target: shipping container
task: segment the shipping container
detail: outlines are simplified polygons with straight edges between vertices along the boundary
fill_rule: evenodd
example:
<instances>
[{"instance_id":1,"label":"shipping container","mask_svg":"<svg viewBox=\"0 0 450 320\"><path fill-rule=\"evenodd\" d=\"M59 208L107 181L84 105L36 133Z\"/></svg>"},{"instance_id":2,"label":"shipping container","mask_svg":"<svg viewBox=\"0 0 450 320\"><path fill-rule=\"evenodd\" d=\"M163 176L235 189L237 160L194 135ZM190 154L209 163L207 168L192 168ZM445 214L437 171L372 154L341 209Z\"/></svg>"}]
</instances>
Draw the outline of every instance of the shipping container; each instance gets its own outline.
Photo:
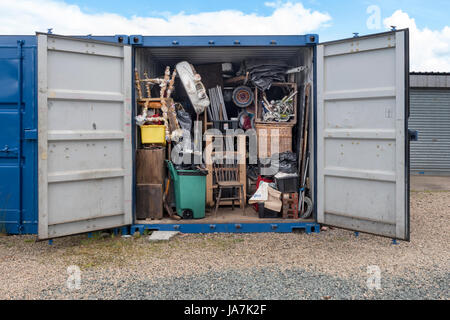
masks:
<instances>
[{"instance_id":1,"label":"shipping container","mask_svg":"<svg viewBox=\"0 0 450 320\"><path fill-rule=\"evenodd\" d=\"M91 36L63 36L39 33L34 36L0 36L0 228L9 234L37 233L40 240L100 230L123 227L127 230L174 230L187 233L234 232L291 232L296 229L318 232L321 224L398 239L409 240L409 143L408 129L409 97L409 30L400 30L319 44L319 35L285 36L144 36L139 35ZM174 221L167 219L154 222L140 221L135 218L135 201L134 156L137 143L137 127L134 120L137 110L135 99L133 73L134 68L148 70L150 77L162 74L165 66L185 60L193 64L204 64L214 62L238 62L252 58L267 58L280 60L295 66L307 66L304 72L296 74L295 81L299 87L309 82L313 87L310 138L311 152L310 171L312 200L314 204L313 219L306 221L250 218L225 222L219 219Z\"/></svg>"}]
</instances>

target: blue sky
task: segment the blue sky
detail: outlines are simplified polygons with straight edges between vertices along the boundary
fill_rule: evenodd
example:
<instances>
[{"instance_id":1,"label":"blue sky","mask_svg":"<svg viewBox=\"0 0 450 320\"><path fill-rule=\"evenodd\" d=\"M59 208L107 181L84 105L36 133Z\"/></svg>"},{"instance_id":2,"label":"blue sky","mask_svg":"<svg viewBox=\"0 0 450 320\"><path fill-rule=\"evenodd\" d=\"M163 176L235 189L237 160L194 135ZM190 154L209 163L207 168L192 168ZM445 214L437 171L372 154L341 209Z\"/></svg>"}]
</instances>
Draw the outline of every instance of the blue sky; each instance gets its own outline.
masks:
<instances>
[{"instance_id":1,"label":"blue sky","mask_svg":"<svg viewBox=\"0 0 450 320\"><path fill-rule=\"evenodd\" d=\"M322 0L306 0L301 1L306 8L328 13L332 16L331 27L317 30L322 41L327 41L351 36L354 31L363 34L373 33L373 30L369 30L366 25L366 21L369 15L365 10L371 5L378 5L381 10L381 18L390 17L396 10L400 9L406 12L416 20L417 26L421 28L440 29L449 24L450 0L432 0L428 1L418 0L356 0L352 1ZM107 12L116 13L127 17L138 16L162 16L169 12L173 14L181 12L188 14L196 14L204 12L227 10L238 10L249 14L270 15L273 10L271 7L264 5L265 1L245 0L230 0L216 1L194 0L184 1L180 0L162 1L129 0L123 1L99 0L95 1L83 0L67 0L66 3L74 4L89 13L98 13Z\"/></svg>"},{"instance_id":2,"label":"blue sky","mask_svg":"<svg viewBox=\"0 0 450 320\"><path fill-rule=\"evenodd\" d=\"M433 71L450 72L450 0L356 0L352 1L312 0L267 0L263 1L245 0L227 0L219 1L197 0L184 1L178 0L161 1L147 0L99 0L95 1L81 0L0 0L0 34L33 34L37 31L46 32L48 28L53 28L53 32L62 35L85 35L89 34L102 35L127 34L160 35L260 35L299 34L318 33L321 41L328 41L351 37L353 32L358 32L362 35L382 32L389 29L391 25L410 29L411 71Z\"/></svg>"}]
</instances>

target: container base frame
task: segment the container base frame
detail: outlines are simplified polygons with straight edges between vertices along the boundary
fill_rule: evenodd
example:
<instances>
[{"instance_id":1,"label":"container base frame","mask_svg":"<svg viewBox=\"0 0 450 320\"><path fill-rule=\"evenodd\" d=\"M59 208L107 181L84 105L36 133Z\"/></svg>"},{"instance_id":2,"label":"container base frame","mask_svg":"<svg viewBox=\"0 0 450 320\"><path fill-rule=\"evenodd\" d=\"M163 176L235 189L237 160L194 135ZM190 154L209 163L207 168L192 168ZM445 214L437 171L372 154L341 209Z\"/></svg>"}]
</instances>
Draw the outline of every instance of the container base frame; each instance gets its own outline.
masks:
<instances>
[{"instance_id":1,"label":"container base frame","mask_svg":"<svg viewBox=\"0 0 450 320\"><path fill-rule=\"evenodd\" d=\"M297 230L302 230L307 234L316 233L320 233L320 224L313 222L297 222L287 223L233 223L211 224L182 223L166 224L135 224L130 227L130 233L132 234L136 232L143 234L145 230L154 231L178 231L182 233L191 234L214 233L291 233Z\"/></svg>"}]
</instances>

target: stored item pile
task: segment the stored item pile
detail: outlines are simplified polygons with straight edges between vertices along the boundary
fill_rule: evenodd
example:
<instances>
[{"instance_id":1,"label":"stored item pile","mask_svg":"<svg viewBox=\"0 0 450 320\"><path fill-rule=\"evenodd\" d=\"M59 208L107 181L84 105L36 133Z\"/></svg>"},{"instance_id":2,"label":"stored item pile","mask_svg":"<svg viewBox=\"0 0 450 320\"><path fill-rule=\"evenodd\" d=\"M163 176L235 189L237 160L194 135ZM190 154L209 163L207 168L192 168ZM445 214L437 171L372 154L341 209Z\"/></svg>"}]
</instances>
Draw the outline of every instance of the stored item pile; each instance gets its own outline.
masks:
<instances>
[{"instance_id":1,"label":"stored item pile","mask_svg":"<svg viewBox=\"0 0 450 320\"><path fill-rule=\"evenodd\" d=\"M165 66L161 76L144 70L135 70L136 103L139 108L136 118L138 143L137 162L136 210L138 219L218 219L219 207L230 206L233 211L235 204L242 208L242 215L259 219L304 219L310 216L312 209L308 172L309 162L309 151L310 85L297 82L305 67L292 66L283 61L249 59L238 62L202 64L195 66L187 61L182 61L170 66ZM223 138L223 153L215 150L216 142ZM254 213L245 210L246 205L254 205ZM256 143L256 149L251 149L252 143Z\"/></svg>"}]
</instances>

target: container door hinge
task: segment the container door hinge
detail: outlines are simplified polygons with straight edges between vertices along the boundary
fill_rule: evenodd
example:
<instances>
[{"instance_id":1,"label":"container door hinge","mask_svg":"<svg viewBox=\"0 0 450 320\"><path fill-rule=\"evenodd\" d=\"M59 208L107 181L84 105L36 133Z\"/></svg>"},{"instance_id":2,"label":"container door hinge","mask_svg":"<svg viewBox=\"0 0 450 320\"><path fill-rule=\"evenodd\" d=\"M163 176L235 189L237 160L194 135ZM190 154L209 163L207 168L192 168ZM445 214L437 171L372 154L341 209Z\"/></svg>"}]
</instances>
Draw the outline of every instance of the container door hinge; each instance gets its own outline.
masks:
<instances>
[{"instance_id":1,"label":"container door hinge","mask_svg":"<svg viewBox=\"0 0 450 320\"><path fill-rule=\"evenodd\" d=\"M27 140L37 140L38 138L38 136L37 129L25 129L24 132L24 139Z\"/></svg>"},{"instance_id":2,"label":"container door hinge","mask_svg":"<svg viewBox=\"0 0 450 320\"><path fill-rule=\"evenodd\" d=\"M141 35L130 35L128 39L130 45L142 45L143 43L143 36Z\"/></svg>"}]
</instances>

